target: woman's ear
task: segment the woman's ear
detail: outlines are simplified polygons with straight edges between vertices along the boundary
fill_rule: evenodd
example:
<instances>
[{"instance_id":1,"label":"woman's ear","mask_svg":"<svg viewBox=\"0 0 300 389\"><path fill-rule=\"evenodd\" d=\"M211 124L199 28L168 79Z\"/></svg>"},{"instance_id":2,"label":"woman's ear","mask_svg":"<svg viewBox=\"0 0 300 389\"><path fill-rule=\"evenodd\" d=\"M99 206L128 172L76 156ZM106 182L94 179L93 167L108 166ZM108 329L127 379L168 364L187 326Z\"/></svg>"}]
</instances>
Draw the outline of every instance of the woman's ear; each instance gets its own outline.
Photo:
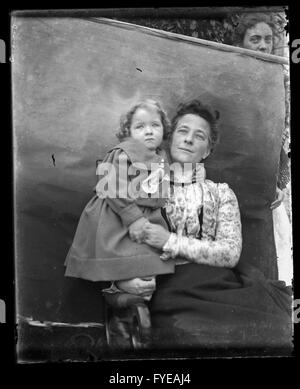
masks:
<instances>
[{"instance_id":1,"label":"woman's ear","mask_svg":"<svg viewBox=\"0 0 300 389\"><path fill-rule=\"evenodd\" d=\"M203 162L207 159L211 152L211 148L209 146L206 152L205 152L203 156L202 161Z\"/></svg>"}]
</instances>

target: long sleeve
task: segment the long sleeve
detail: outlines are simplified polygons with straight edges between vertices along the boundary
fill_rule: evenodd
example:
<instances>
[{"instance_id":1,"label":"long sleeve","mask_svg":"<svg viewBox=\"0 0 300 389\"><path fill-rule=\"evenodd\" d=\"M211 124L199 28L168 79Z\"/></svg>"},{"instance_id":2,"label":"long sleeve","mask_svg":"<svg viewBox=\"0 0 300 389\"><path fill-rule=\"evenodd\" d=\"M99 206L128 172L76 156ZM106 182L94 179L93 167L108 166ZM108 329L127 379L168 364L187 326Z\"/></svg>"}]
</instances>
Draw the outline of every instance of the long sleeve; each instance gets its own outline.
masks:
<instances>
[{"instance_id":1,"label":"long sleeve","mask_svg":"<svg viewBox=\"0 0 300 389\"><path fill-rule=\"evenodd\" d=\"M191 262L229 268L233 268L238 263L241 252L242 244L241 225L239 208L237 200L233 191L229 188L227 184L219 184L219 205L216 229L215 240L200 240L194 237L182 236L178 234L172 233L169 239L163 249L164 252L170 254L173 259L178 256L184 258Z\"/></svg>"},{"instance_id":2,"label":"long sleeve","mask_svg":"<svg viewBox=\"0 0 300 389\"><path fill-rule=\"evenodd\" d=\"M125 152L118 149L112 151L102 163L98 166L97 173L99 176L99 180L96 188L96 192L99 197L104 198L113 210L115 212L120 216L125 226L129 226L129 225L143 216L143 212L136 203L135 198L128 193L128 189L130 183L128 174L128 170L131 163ZM105 170L109 174L104 175Z\"/></svg>"},{"instance_id":3,"label":"long sleeve","mask_svg":"<svg viewBox=\"0 0 300 389\"><path fill-rule=\"evenodd\" d=\"M289 67L284 65L283 64L284 74L285 96L285 105L286 109L285 116L285 128L283 132L282 141L282 145L280 155L277 183L278 188L282 190L286 188L286 187L290 181L290 159L288 153L290 150L290 86Z\"/></svg>"}]
</instances>

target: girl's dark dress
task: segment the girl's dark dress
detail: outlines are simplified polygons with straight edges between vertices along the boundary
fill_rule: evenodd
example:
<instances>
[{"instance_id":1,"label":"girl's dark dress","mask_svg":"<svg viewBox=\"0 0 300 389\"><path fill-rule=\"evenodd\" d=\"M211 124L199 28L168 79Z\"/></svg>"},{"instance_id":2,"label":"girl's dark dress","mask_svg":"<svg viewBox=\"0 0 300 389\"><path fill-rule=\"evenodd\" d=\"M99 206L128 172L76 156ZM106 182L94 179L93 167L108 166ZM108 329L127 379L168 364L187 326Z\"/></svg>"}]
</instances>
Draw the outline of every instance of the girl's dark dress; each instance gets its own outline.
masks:
<instances>
[{"instance_id":1,"label":"girl's dark dress","mask_svg":"<svg viewBox=\"0 0 300 389\"><path fill-rule=\"evenodd\" d=\"M72 245L65 261L66 269L65 276L77 277L93 281L104 281L119 280L174 272L174 264L172 260L165 262L160 259L160 251L143 244L136 243L131 240L128 233L128 228L131 223L144 216L151 222L159 224L167 228L167 225L161 213L161 208L166 201L159 194L154 198L144 194L136 199L126 194L134 179L146 179L153 163L157 165L163 162L163 156L155 154L154 158L147 148L139 142L129 139L114 147L107 155L104 161L110 169L106 178L112 189L106 198L102 198L96 195L87 204L81 216ZM139 163L143 163L145 168L133 169ZM157 191L161 190L161 184L157 185ZM134 173L129 176L129 172Z\"/></svg>"}]
</instances>

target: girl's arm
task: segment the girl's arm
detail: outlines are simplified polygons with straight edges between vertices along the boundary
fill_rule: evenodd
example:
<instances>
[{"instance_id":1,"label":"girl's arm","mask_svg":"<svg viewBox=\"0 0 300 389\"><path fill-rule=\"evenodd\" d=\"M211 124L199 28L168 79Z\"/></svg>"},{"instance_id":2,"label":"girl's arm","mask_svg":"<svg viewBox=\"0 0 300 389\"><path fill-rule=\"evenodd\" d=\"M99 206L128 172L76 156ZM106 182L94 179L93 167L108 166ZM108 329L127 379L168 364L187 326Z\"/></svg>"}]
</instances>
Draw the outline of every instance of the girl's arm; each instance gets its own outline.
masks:
<instances>
[{"instance_id":1,"label":"girl's arm","mask_svg":"<svg viewBox=\"0 0 300 389\"><path fill-rule=\"evenodd\" d=\"M97 195L101 198L105 198L110 207L120 216L124 225L128 226L144 216L142 211L136 203L135 198L129 196L128 192L130 181L128 173L131 163L125 152L120 149L116 149L109 153L103 162L98 166L97 171L99 178L96 188Z\"/></svg>"},{"instance_id":2,"label":"girl's arm","mask_svg":"<svg viewBox=\"0 0 300 389\"><path fill-rule=\"evenodd\" d=\"M163 251L168 254L173 258L179 256L184 258L191 262L221 267L233 268L238 263L242 247L241 225L239 207L236 197L233 191L229 188L227 184L219 184L219 194L220 198L215 240L211 241L207 240L200 240L193 237L179 236L174 233L171 234L167 242L163 247Z\"/></svg>"}]
</instances>

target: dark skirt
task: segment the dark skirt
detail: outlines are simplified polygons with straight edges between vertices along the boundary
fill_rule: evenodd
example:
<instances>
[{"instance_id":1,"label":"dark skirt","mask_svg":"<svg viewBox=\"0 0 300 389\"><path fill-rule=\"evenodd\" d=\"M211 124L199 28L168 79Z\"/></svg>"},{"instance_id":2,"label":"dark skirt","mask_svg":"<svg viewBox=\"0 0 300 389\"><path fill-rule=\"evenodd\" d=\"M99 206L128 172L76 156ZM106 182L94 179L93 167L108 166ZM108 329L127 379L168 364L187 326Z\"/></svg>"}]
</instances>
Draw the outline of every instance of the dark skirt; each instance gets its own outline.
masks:
<instances>
[{"instance_id":1,"label":"dark skirt","mask_svg":"<svg viewBox=\"0 0 300 389\"><path fill-rule=\"evenodd\" d=\"M65 276L81 278L92 281L104 281L119 280L170 273L174 273L174 264L172 260L163 262L160 258L161 251L144 244L140 244L132 241L129 236L128 229L123 223L119 215L115 213L105 199L99 198L96 194L86 206L80 218L72 245L69 251L65 262L66 268ZM167 228L166 222L161 214L161 208L140 207L144 217L151 222ZM154 199L147 199L148 202Z\"/></svg>"},{"instance_id":2,"label":"dark skirt","mask_svg":"<svg viewBox=\"0 0 300 389\"><path fill-rule=\"evenodd\" d=\"M292 331L291 310L292 302L290 289L286 287L284 282L266 280L262 273L251 266L240 265L235 270L196 264L177 265L175 274L157 276L157 288L150 303L155 347L166 348L194 347L199 348L282 348L292 349Z\"/></svg>"}]
</instances>

